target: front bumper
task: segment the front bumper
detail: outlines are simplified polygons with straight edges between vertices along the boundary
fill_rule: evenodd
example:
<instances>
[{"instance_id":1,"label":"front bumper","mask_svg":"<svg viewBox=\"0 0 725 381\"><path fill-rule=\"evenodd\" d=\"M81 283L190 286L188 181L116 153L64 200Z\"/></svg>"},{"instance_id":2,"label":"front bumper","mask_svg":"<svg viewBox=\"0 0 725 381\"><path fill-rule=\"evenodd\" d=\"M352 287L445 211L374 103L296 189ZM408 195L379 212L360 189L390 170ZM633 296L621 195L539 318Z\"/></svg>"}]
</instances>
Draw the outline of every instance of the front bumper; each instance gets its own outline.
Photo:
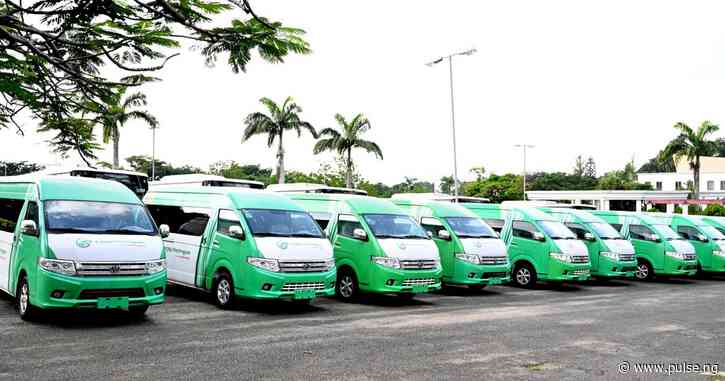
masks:
<instances>
[{"instance_id":1,"label":"front bumper","mask_svg":"<svg viewBox=\"0 0 725 381\"><path fill-rule=\"evenodd\" d=\"M591 265L589 262L585 263L572 263L564 262L551 258L549 259L549 270L546 276L541 277L542 280L551 281L585 281L590 279L591 275L591 270L590 272Z\"/></svg>"},{"instance_id":2,"label":"front bumper","mask_svg":"<svg viewBox=\"0 0 725 381\"><path fill-rule=\"evenodd\" d=\"M34 284L30 283L31 293L31 303L40 308L98 308L106 301L113 298L127 298L127 307L138 307L163 303L165 299L165 294L167 278L166 271L151 275L141 276L124 276L82 277L62 275L38 269ZM62 293L61 297L53 297L52 293Z\"/></svg>"},{"instance_id":3,"label":"front bumper","mask_svg":"<svg viewBox=\"0 0 725 381\"><path fill-rule=\"evenodd\" d=\"M235 292L237 296L256 299L310 299L323 296L331 296L335 294L336 268L326 272L304 273L287 273L271 272L248 265L247 271L243 272L235 284Z\"/></svg>"},{"instance_id":4,"label":"front bumper","mask_svg":"<svg viewBox=\"0 0 725 381\"><path fill-rule=\"evenodd\" d=\"M710 266L708 267L703 267L703 270L709 272L714 272L721 273L725 272L725 257L712 255L711 257Z\"/></svg>"},{"instance_id":5,"label":"front bumper","mask_svg":"<svg viewBox=\"0 0 725 381\"><path fill-rule=\"evenodd\" d=\"M697 260L689 260L689 261L674 259L676 258L667 257L665 260L665 264L664 268L661 272L657 272L657 275L663 275L686 276L692 276L696 274L697 268Z\"/></svg>"},{"instance_id":6,"label":"front bumper","mask_svg":"<svg viewBox=\"0 0 725 381\"><path fill-rule=\"evenodd\" d=\"M432 292L441 289L441 269L425 270L406 270L394 269L374 264L371 265L369 280L367 284L360 282L360 289L367 292L382 293L412 293L414 294Z\"/></svg>"},{"instance_id":7,"label":"front bumper","mask_svg":"<svg viewBox=\"0 0 725 381\"><path fill-rule=\"evenodd\" d=\"M502 265L479 265L455 259L454 264L453 275L450 277L444 277L444 281L451 284L470 285L493 285L506 283L511 280L511 268L510 264Z\"/></svg>"},{"instance_id":8,"label":"front bumper","mask_svg":"<svg viewBox=\"0 0 725 381\"><path fill-rule=\"evenodd\" d=\"M592 275L599 277L624 278L633 278L635 275L637 263L636 261L617 261L606 257L600 256L597 268L592 268Z\"/></svg>"}]
</instances>

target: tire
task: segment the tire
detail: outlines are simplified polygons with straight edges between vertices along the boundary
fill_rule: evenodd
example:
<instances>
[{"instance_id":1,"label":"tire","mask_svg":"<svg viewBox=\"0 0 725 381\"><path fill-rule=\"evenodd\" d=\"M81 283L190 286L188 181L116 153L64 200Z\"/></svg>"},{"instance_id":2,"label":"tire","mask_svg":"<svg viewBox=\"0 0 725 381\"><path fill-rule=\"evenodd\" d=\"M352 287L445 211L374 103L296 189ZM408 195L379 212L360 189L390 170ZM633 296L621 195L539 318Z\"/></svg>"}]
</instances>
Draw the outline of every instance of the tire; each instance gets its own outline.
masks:
<instances>
[{"instance_id":1,"label":"tire","mask_svg":"<svg viewBox=\"0 0 725 381\"><path fill-rule=\"evenodd\" d=\"M148 310L150 306L149 305L145 305L143 306L138 306L130 307L129 310L129 314L134 318L141 318L145 315Z\"/></svg>"},{"instance_id":2,"label":"tire","mask_svg":"<svg viewBox=\"0 0 725 381\"><path fill-rule=\"evenodd\" d=\"M711 274L705 271L704 271L701 265L698 260L697 268L696 277L702 279L709 279Z\"/></svg>"},{"instance_id":3,"label":"tire","mask_svg":"<svg viewBox=\"0 0 725 381\"><path fill-rule=\"evenodd\" d=\"M484 289L487 285L485 284L474 284L472 285L468 285L468 288L471 290L476 291L480 291Z\"/></svg>"},{"instance_id":4,"label":"tire","mask_svg":"<svg viewBox=\"0 0 725 381\"><path fill-rule=\"evenodd\" d=\"M523 262L516 265L512 274L513 282L516 286L523 288L532 288L535 284L537 280L537 274L534 268L528 263Z\"/></svg>"},{"instance_id":5,"label":"tire","mask_svg":"<svg viewBox=\"0 0 725 381\"><path fill-rule=\"evenodd\" d=\"M212 289L212 294L214 302L220 309L229 309L233 306L235 297L234 292L234 285L231 276L226 272L219 272L215 278Z\"/></svg>"},{"instance_id":6,"label":"tire","mask_svg":"<svg viewBox=\"0 0 725 381\"><path fill-rule=\"evenodd\" d=\"M654 277L654 270L649 262L644 260L639 260L637 264L637 268L635 272L635 279L642 281L651 281Z\"/></svg>"},{"instance_id":7,"label":"tire","mask_svg":"<svg viewBox=\"0 0 725 381\"><path fill-rule=\"evenodd\" d=\"M338 274L336 284L336 295L341 299L345 301L350 301L354 300L358 297L359 293L359 288L357 278L352 270L346 269L346 270Z\"/></svg>"},{"instance_id":8,"label":"tire","mask_svg":"<svg viewBox=\"0 0 725 381\"><path fill-rule=\"evenodd\" d=\"M39 317L40 313L39 309L38 309L31 304L30 295L30 287L25 275L23 275L18 282L16 293L16 301L20 318L25 321L34 321Z\"/></svg>"}]
</instances>

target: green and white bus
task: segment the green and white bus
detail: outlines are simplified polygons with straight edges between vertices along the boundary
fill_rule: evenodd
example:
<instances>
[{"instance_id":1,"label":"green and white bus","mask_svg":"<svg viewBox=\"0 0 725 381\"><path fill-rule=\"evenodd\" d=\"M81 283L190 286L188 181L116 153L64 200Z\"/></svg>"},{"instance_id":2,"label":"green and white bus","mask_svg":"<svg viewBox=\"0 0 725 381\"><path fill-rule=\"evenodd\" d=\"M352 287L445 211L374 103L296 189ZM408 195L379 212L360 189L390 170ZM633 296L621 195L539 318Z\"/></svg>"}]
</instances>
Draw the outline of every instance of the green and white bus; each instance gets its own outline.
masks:
<instances>
[{"instance_id":1,"label":"green and white bus","mask_svg":"<svg viewBox=\"0 0 725 381\"><path fill-rule=\"evenodd\" d=\"M500 230L502 238L507 245L509 258L512 264L512 279L514 284L520 287L532 287L539 280L556 282L573 281L584 281L590 278L590 261L587 248L570 229L555 218L538 209L523 207L506 208L496 204L464 203L462 205L483 219L490 225Z\"/></svg>"},{"instance_id":2,"label":"green and white bus","mask_svg":"<svg viewBox=\"0 0 725 381\"><path fill-rule=\"evenodd\" d=\"M169 225L170 233L164 240L168 263L168 279L170 283L211 292L215 303L222 308L232 307L235 297L259 299L283 299L306 303L319 296L334 295L336 272L331 245L311 216L299 206L285 197L271 192L207 186L179 187L166 186L151 189L143 199L157 223Z\"/></svg>"},{"instance_id":3,"label":"green and white bus","mask_svg":"<svg viewBox=\"0 0 725 381\"><path fill-rule=\"evenodd\" d=\"M432 292L441 288L441 270L439 254L436 246L421 226L403 210L387 200L365 196L338 194L308 193L284 193L312 214L320 226L324 227L333 246L338 273L337 286L337 295L344 300L353 300L362 292L396 294L402 297L412 297L416 294Z\"/></svg>"},{"instance_id":4,"label":"green and white bus","mask_svg":"<svg viewBox=\"0 0 725 381\"><path fill-rule=\"evenodd\" d=\"M666 223L684 239L688 241L695 248L698 264L698 271L702 273L725 273L725 235L718 230L713 224L708 222L708 218L704 216L691 216L672 214L651 213L650 215Z\"/></svg>"},{"instance_id":5,"label":"green and white bus","mask_svg":"<svg viewBox=\"0 0 725 381\"><path fill-rule=\"evenodd\" d=\"M462 285L474 289L481 289L488 285L509 283L511 267L508 259L506 246L493 229L472 212L453 202L427 201L415 194L395 194L392 198L393 203L410 214L429 234L438 248L442 267L442 277L444 285Z\"/></svg>"},{"instance_id":6,"label":"green and white bus","mask_svg":"<svg viewBox=\"0 0 725 381\"><path fill-rule=\"evenodd\" d=\"M650 280L657 276L693 276L697 270L697 256L694 248L691 243L681 237L666 222L645 214L619 211L594 211L593 214L603 219L617 230L633 244L637 259L637 269L634 277L640 280Z\"/></svg>"},{"instance_id":7,"label":"green and white bus","mask_svg":"<svg viewBox=\"0 0 725 381\"><path fill-rule=\"evenodd\" d=\"M54 308L122 309L137 314L144 314L150 305L163 303L165 298L166 266L161 234L148 212L136 195L124 185L113 181L64 176L26 176L0 177L0 290L16 297L21 318L28 320L36 317L42 310Z\"/></svg>"}]
</instances>

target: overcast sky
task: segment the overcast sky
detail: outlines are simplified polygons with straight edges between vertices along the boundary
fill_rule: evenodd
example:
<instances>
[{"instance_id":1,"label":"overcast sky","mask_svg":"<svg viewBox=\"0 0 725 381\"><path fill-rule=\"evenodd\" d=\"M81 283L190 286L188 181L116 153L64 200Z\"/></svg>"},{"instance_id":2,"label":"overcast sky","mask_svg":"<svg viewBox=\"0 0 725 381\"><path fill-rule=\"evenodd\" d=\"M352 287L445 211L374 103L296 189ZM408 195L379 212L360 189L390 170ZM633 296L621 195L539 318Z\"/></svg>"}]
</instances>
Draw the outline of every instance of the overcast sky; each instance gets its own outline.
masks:
<instances>
[{"instance_id":1,"label":"overcast sky","mask_svg":"<svg viewBox=\"0 0 725 381\"><path fill-rule=\"evenodd\" d=\"M570 171L577 155L594 156L600 173L623 167L633 156L638 167L676 135L672 125L679 120L694 125L706 119L725 125L725 4L721 1L434 1L333 1L253 0L256 13L305 29L313 50L312 55L291 57L283 64L268 64L258 59L249 65L247 73L235 75L224 63L209 69L198 54L186 49L159 74L163 82L145 87L151 111L161 122L157 143L158 158L177 164L189 164L205 168L214 161L229 160L272 167L276 157L262 136L241 144L242 120L247 113L263 110L257 99L264 96L280 101L290 94L304 109L303 117L318 128L335 126L333 115L338 112L349 117L360 111L369 117L373 127L366 137L379 143L386 158L383 162L361 151L353 155L364 178L396 184L406 176L432 181L452 172L450 108L447 65L427 67L423 64L438 56L475 47L479 53L453 60L460 178L472 178L469 168L484 165L490 173L521 172L521 152L512 146L518 143L536 144L528 159L529 171ZM44 142L48 137L33 133L31 123L22 139L9 129L0 131L0 160L27 160L48 163L58 162ZM333 158L332 154L313 156L311 137L287 139L287 167L310 172ZM131 122L121 132L121 157L151 153L151 133L143 124ZM98 154L102 160L111 161L111 148Z\"/></svg>"}]
</instances>

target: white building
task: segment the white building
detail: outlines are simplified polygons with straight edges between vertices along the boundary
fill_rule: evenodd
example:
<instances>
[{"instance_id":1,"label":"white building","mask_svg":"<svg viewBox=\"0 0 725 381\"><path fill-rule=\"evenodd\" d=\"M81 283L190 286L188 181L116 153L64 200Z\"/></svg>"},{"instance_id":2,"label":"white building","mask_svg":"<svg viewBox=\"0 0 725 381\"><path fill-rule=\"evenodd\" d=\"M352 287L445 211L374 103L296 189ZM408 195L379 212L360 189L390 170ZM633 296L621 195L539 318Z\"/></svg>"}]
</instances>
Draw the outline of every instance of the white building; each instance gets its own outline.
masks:
<instances>
[{"instance_id":1,"label":"white building","mask_svg":"<svg viewBox=\"0 0 725 381\"><path fill-rule=\"evenodd\" d=\"M675 172L645 173L637 173L639 183L650 183L654 189L660 191L686 191L692 187L694 179L694 174L685 157L677 161ZM700 198L709 200L725 198L725 157L701 157L700 180L700 190L701 194Z\"/></svg>"}]
</instances>

